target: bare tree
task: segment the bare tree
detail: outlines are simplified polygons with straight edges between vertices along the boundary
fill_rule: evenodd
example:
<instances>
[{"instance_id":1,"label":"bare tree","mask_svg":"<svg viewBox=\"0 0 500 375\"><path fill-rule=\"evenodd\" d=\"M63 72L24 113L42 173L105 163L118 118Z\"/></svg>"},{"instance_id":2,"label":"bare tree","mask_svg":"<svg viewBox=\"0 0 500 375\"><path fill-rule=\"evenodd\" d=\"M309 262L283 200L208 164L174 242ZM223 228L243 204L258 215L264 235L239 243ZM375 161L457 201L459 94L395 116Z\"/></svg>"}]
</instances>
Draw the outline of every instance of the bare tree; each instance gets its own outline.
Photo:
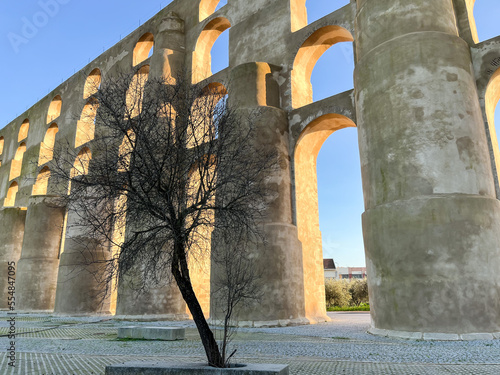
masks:
<instances>
[{"instance_id":1,"label":"bare tree","mask_svg":"<svg viewBox=\"0 0 500 375\"><path fill-rule=\"evenodd\" d=\"M134 75L122 74L103 82L93 98L98 106L95 122L95 133L84 158L81 151L68 147L54 156L52 178L59 179L59 187L70 181L70 192L63 197L70 210L78 213L80 219L77 224L95 246L111 246L117 249L115 256L106 261L106 280L119 279L129 271L139 269L144 283L153 282L168 274L172 275L194 319L210 366L225 367L233 353L228 355L227 343L230 337L231 318L237 305L258 297L258 275L251 266L252 249L265 241L258 225L265 213L268 194L266 179L276 169L277 156L255 142L257 112L245 115L228 105L226 89L220 85L194 86L180 79L154 79L139 71ZM206 254L209 250L216 271L213 294L224 306L222 348L218 345L194 291L190 271L189 260ZM93 157L89 165L89 151Z\"/></svg>"}]
</instances>

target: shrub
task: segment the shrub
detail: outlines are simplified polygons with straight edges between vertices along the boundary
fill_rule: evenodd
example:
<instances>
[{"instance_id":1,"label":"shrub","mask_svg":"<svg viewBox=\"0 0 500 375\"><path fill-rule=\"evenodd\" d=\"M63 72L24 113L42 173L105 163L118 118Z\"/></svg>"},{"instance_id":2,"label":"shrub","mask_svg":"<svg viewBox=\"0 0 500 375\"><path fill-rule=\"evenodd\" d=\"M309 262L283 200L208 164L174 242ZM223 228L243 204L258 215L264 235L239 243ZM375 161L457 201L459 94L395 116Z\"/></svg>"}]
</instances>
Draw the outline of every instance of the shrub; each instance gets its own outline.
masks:
<instances>
[{"instance_id":1,"label":"shrub","mask_svg":"<svg viewBox=\"0 0 500 375\"><path fill-rule=\"evenodd\" d=\"M368 303L368 288L366 279L342 280L337 280L327 279L325 282L325 295L327 308L333 307L360 306L361 304Z\"/></svg>"},{"instance_id":2,"label":"shrub","mask_svg":"<svg viewBox=\"0 0 500 375\"><path fill-rule=\"evenodd\" d=\"M325 289L326 303L327 307L336 306L345 306L349 305L351 298L349 291L349 283L344 280L327 280L325 283Z\"/></svg>"},{"instance_id":3,"label":"shrub","mask_svg":"<svg viewBox=\"0 0 500 375\"><path fill-rule=\"evenodd\" d=\"M367 278L363 279L358 279L350 281L350 289L349 289L351 296L352 302L351 300L351 305L359 306L363 303L368 303L369 300L368 295L368 291Z\"/></svg>"}]
</instances>

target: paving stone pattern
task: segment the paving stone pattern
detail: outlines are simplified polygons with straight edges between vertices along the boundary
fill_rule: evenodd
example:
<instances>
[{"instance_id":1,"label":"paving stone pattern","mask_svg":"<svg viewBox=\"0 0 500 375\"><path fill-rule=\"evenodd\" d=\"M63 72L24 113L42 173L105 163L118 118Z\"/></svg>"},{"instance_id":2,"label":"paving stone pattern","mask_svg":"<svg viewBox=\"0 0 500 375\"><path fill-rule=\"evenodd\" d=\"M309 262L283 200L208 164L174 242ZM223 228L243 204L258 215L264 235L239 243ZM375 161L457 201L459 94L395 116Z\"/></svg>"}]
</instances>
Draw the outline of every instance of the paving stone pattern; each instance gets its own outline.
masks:
<instances>
[{"instance_id":1,"label":"paving stone pattern","mask_svg":"<svg viewBox=\"0 0 500 375\"><path fill-rule=\"evenodd\" d=\"M364 313L331 313L332 322L318 325L277 328L241 328L234 337L233 346L238 349L237 362L270 363L286 363L290 365L290 373L299 375L332 374L399 374L423 375L428 374L500 374L500 341L432 342L392 339L373 336L365 333L369 326L369 315ZM114 321L107 318L74 318L28 315L17 316L17 367L13 369L8 368L6 350L9 339L0 337L0 347L5 348L0 354L0 375L71 375L104 374L105 365L129 361L153 361L158 360L184 362L204 361L204 353L193 322L156 322L160 326L182 326L186 328L186 337L184 341L166 342L117 340L118 327L133 326L152 326L151 322ZM0 311L0 336L7 333L7 314Z\"/></svg>"}]
</instances>

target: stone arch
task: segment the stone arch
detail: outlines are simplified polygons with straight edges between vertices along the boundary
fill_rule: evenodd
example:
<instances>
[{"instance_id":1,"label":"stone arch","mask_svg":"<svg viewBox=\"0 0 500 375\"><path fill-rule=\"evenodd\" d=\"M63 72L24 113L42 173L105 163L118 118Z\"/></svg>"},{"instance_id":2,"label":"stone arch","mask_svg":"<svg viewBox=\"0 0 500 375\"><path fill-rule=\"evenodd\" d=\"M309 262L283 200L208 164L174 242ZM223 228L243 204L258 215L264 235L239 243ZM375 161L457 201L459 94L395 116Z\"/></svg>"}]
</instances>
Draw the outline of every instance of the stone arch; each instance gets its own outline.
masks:
<instances>
[{"instance_id":1,"label":"stone arch","mask_svg":"<svg viewBox=\"0 0 500 375\"><path fill-rule=\"evenodd\" d=\"M302 242L303 256L304 283L306 315L311 321L316 321L318 317L324 316L326 309L325 305L322 244L321 233L319 227L318 194L317 187L317 174L316 167L317 157L321 147L328 137L336 131L344 128L356 126L352 120L342 115L336 114L328 114L317 118L306 126L301 133L296 144L294 155L296 198L296 215L299 240Z\"/></svg>"},{"instance_id":2,"label":"stone arch","mask_svg":"<svg viewBox=\"0 0 500 375\"><path fill-rule=\"evenodd\" d=\"M4 138L2 135L0 138L0 155L3 154L4 144Z\"/></svg>"},{"instance_id":3,"label":"stone arch","mask_svg":"<svg viewBox=\"0 0 500 375\"><path fill-rule=\"evenodd\" d=\"M27 138L30 124L29 123L29 119L25 119L22 124L19 131L18 136L18 142L20 142L26 139Z\"/></svg>"},{"instance_id":4,"label":"stone arch","mask_svg":"<svg viewBox=\"0 0 500 375\"><path fill-rule=\"evenodd\" d=\"M42 168L37 177L34 185L33 186L32 195L46 195L47 193L48 183L50 176L50 170L48 166L46 166Z\"/></svg>"},{"instance_id":5,"label":"stone arch","mask_svg":"<svg viewBox=\"0 0 500 375\"><path fill-rule=\"evenodd\" d=\"M80 146L94 139L95 129L95 123L97 112L99 105L98 101L94 98L90 98L84 107L81 114L80 119L77 123L77 126L75 140L75 148Z\"/></svg>"},{"instance_id":6,"label":"stone arch","mask_svg":"<svg viewBox=\"0 0 500 375\"><path fill-rule=\"evenodd\" d=\"M75 177L86 175L88 174L90 162L92 158L91 150L87 147L83 147L79 152L76 158L70 171L70 180L68 186L68 194L70 194L72 185L72 179L77 178Z\"/></svg>"},{"instance_id":7,"label":"stone arch","mask_svg":"<svg viewBox=\"0 0 500 375\"><path fill-rule=\"evenodd\" d=\"M89 171L89 167L92 156L91 150L87 147L83 147L80 151L75 159L71 173L71 179L78 176L87 175Z\"/></svg>"},{"instance_id":8,"label":"stone arch","mask_svg":"<svg viewBox=\"0 0 500 375\"><path fill-rule=\"evenodd\" d=\"M60 95L56 95L49 106L47 117L47 124L51 123L52 122L57 118L59 117L61 113L62 103L62 99Z\"/></svg>"},{"instance_id":9,"label":"stone arch","mask_svg":"<svg viewBox=\"0 0 500 375\"><path fill-rule=\"evenodd\" d=\"M500 176L500 153L498 141L496 132L495 123L495 111L497 106L500 101L500 68L496 70L496 71L491 78L486 88L485 97L485 108L487 124L491 146L493 153L493 158L495 163L497 176Z\"/></svg>"},{"instance_id":10,"label":"stone arch","mask_svg":"<svg viewBox=\"0 0 500 375\"><path fill-rule=\"evenodd\" d=\"M100 86L102 78L100 69L96 68L88 75L88 76L85 82L84 89L83 98L86 99L95 94L96 94Z\"/></svg>"},{"instance_id":11,"label":"stone arch","mask_svg":"<svg viewBox=\"0 0 500 375\"><path fill-rule=\"evenodd\" d=\"M22 164L23 162L24 154L26 151L26 143L22 142L16 151L14 159L11 161L11 165L10 174L9 180L13 180L21 175Z\"/></svg>"},{"instance_id":12,"label":"stone arch","mask_svg":"<svg viewBox=\"0 0 500 375\"><path fill-rule=\"evenodd\" d=\"M214 13L221 0L200 0L199 7L199 21L201 22Z\"/></svg>"},{"instance_id":13,"label":"stone arch","mask_svg":"<svg viewBox=\"0 0 500 375\"><path fill-rule=\"evenodd\" d=\"M8 190L6 197L4 201L4 207L13 207L15 204L16 195L17 195L19 187L17 182L13 181L15 182L12 182Z\"/></svg>"},{"instance_id":14,"label":"stone arch","mask_svg":"<svg viewBox=\"0 0 500 375\"><path fill-rule=\"evenodd\" d=\"M139 115L142 109L142 105L144 93L144 89L149 77L150 67L149 65L144 65L137 71L133 77L129 87L126 94L126 117L133 118Z\"/></svg>"},{"instance_id":15,"label":"stone arch","mask_svg":"<svg viewBox=\"0 0 500 375\"><path fill-rule=\"evenodd\" d=\"M207 23L200 35L196 44L195 50L193 53L192 76L192 82L197 83L211 76L212 75L211 64L211 51L215 42L222 33L231 27L231 24L227 18L219 17L211 20Z\"/></svg>"},{"instance_id":16,"label":"stone arch","mask_svg":"<svg viewBox=\"0 0 500 375\"><path fill-rule=\"evenodd\" d=\"M222 83L216 82L212 82L202 89L199 97L194 100L191 110L190 115L191 116L188 127L186 130L186 143L188 148L192 148L200 145L208 141L210 128L214 125L213 116L218 104L228 93L227 89Z\"/></svg>"},{"instance_id":17,"label":"stone arch","mask_svg":"<svg viewBox=\"0 0 500 375\"><path fill-rule=\"evenodd\" d=\"M55 138L58 131L58 127L56 123L53 123L49 128L45 134L43 142L41 143L39 156L38 165L40 166L52 160L55 142Z\"/></svg>"},{"instance_id":18,"label":"stone arch","mask_svg":"<svg viewBox=\"0 0 500 375\"><path fill-rule=\"evenodd\" d=\"M136 44L133 51L133 65L134 67L141 63L147 59L148 59L151 53L154 48L154 36L152 33L148 32L141 37Z\"/></svg>"},{"instance_id":19,"label":"stone arch","mask_svg":"<svg viewBox=\"0 0 500 375\"><path fill-rule=\"evenodd\" d=\"M325 26L315 31L302 45L297 52L293 65L293 69L291 74L292 82L292 104L293 108L298 108L306 105L312 103L312 92L311 77L314 67L319 59L330 47L339 42L353 42L353 35L346 29L339 26Z\"/></svg>"}]
</instances>

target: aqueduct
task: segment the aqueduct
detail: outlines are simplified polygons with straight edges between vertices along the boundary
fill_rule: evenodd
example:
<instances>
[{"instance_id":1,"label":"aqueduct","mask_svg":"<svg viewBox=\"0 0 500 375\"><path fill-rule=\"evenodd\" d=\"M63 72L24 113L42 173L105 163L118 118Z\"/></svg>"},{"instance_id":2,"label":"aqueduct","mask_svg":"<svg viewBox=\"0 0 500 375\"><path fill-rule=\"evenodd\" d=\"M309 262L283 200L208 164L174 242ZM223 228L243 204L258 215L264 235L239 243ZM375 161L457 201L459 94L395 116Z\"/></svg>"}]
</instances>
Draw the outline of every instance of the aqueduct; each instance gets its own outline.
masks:
<instances>
[{"instance_id":1,"label":"aqueduct","mask_svg":"<svg viewBox=\"0 0 500 375\"><path fill-rule=\"evenodd\" d=\"M94 120L99 105L90 98L102 79L122 71L137 71L133 86L142 86L148 77L171 76L184 71L194 83L201 82L225 90L224 85L231 81L230 99L243 108L261 108L261 129L283 157L283 168L273 178L278 190L266 227L271 247L262 263L266 280L266 292L258 308L250 309L237 317L242 324L281 325L326 321L323 279L321 235L319 230L316 173L316 157L324 141L338 129L358 126L365 207L363 231L369 279L373 333L400 337L462 339L500 337L500 216L499 153L493 115L500 96L500 37L478 43L473 13L474 0L356 0L308 25L305 0L232 0L216 11L218 0L175 0L162 11L66 81L0 131L0 224L0 260L18 262L18 308L27 311L51 311L62 314L115 313L119 315L171 317L185 316L186 308L174 287L167 285L153 289L138 300L123 282L103 305L91 296L97 282L83 272L73 273L78 260L78 244L71 240L72 213L51 204L54 190L50 176L51 150L62 142L68 142L79 152L71 173L84 175L92 166L92 142L97 125ZM354 89L313 103L310 75L321 54L337 42L355 43ZM220 34L229 28L229 67L212 75L210 50ZM195 271L195 286L208 315L210 304L210 261ZM7 279L0 279L0 308L6 308ZM131 100L128 105L140 111L141 103Z\"/></svg>"}]
</instances>

